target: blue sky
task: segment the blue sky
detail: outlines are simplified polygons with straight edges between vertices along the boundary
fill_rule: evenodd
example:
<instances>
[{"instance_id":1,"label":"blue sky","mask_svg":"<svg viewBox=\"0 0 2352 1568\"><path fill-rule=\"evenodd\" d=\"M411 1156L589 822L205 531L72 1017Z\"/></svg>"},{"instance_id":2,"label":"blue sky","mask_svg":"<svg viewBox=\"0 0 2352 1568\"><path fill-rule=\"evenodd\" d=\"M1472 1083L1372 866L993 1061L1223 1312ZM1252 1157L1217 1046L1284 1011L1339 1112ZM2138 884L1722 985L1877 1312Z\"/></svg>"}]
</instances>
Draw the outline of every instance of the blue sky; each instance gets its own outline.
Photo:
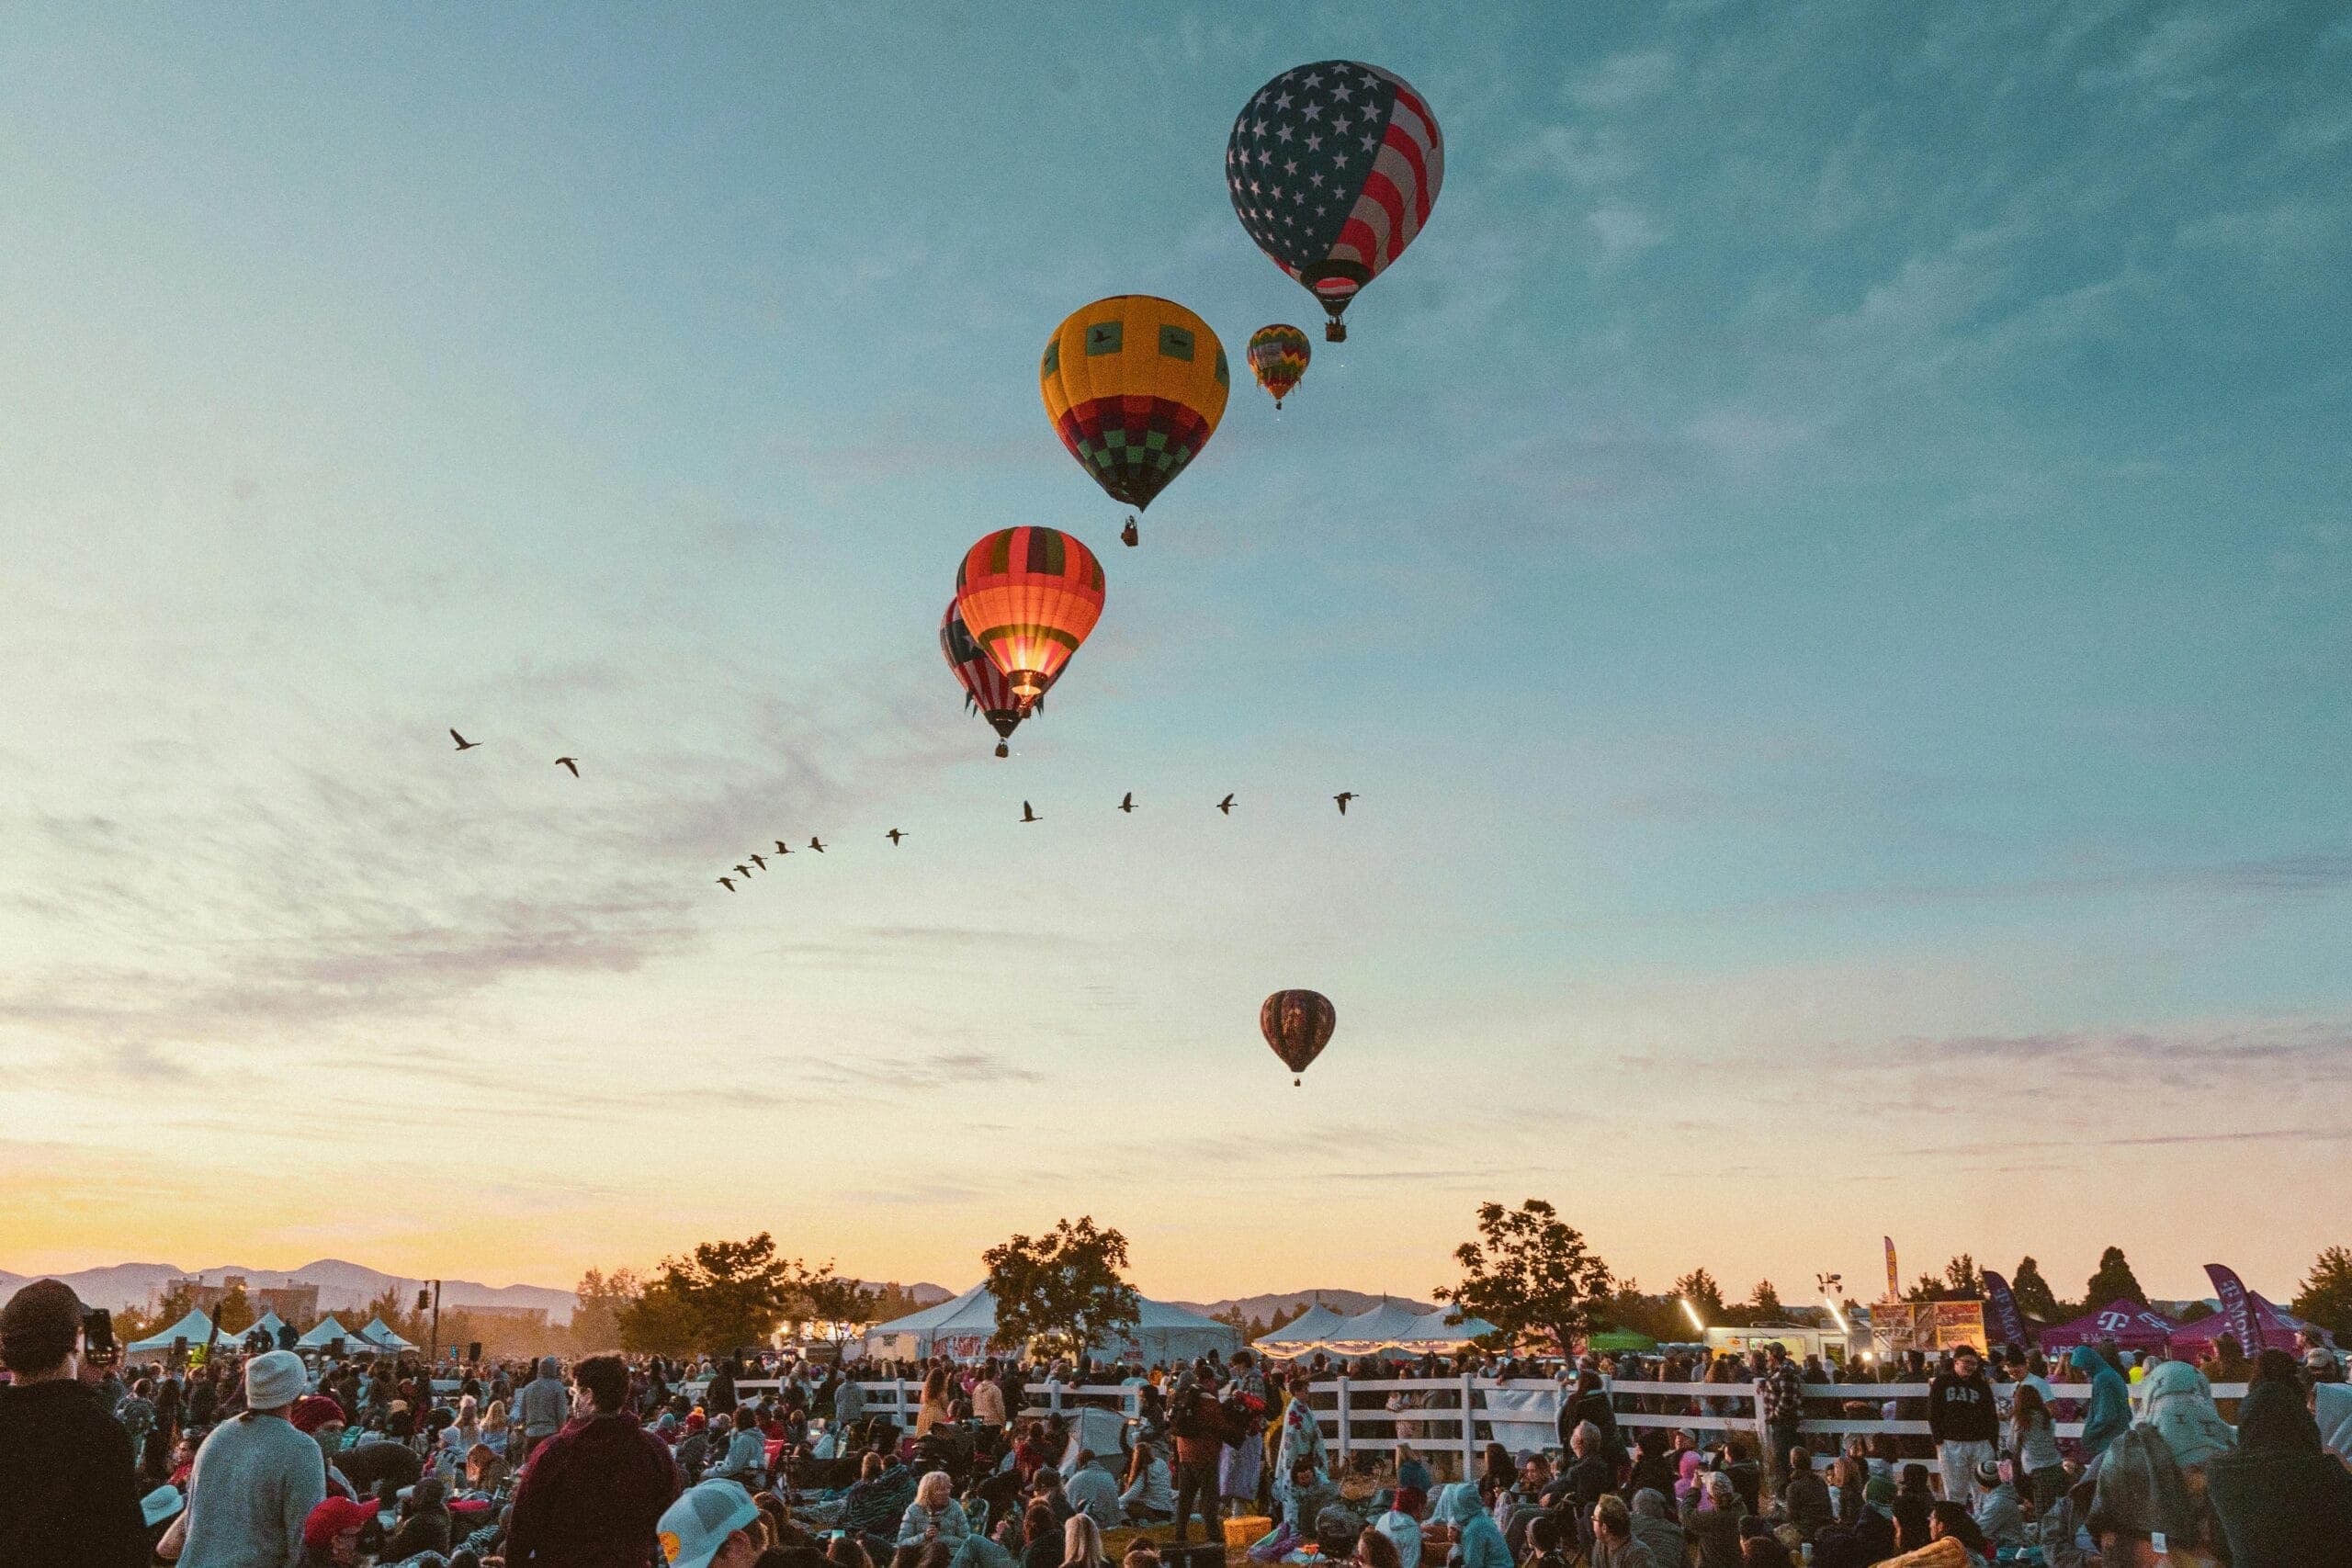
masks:
<instances>
[{"instance_id":1,"label":"blue sky","mask_svg":"<svg viewBox=\"0 0 2352 1568\"><path fill-rule=\"evenodd\" d=\"M2063 1284L2120 1242L2153 1288L2199 1292L2209 1255L2282 1293L2327 1235L2295 1195L2342 1183L2352 1004L2344 972L2352 559L2346 442L2352 28L2324 6L1816 4L1407 13L1387 7L721 7L28 15L0 69L0 1170L25 1197L6 1266L344 1251L389 1268L554 1280L762 1226L865 1273L966 1280L990 1241L1081 1211L1129 1232L1145 1287L1192 1295L1317 1282L1426 1292L1479 1198L1548 1195L1645 1283L1703 1262L1729 1282L1872 1271L1883 1230L1918 1259L2034 1252ZM1247 243L1220 181L1232 114L1279 70L1340 56L1406 76L1445 126L1448 178L1429 230L1359 303L1283 413L1242 387L1207 451L1148 513L1140 551L1051 435L1033 367L1056 321L1102 294L1162 292L1201 311L1228 345L1312 304ZM959 709L933 639L961 549L1016 522L1069 528L1105 555L1106 619L1009 762ZM1255 1039L1257 999L1295 984L1334 997L1340 1035L1298 1092ZM833 842L729 898L710 877L773 837Z\"/></svg>"}]
</instances>

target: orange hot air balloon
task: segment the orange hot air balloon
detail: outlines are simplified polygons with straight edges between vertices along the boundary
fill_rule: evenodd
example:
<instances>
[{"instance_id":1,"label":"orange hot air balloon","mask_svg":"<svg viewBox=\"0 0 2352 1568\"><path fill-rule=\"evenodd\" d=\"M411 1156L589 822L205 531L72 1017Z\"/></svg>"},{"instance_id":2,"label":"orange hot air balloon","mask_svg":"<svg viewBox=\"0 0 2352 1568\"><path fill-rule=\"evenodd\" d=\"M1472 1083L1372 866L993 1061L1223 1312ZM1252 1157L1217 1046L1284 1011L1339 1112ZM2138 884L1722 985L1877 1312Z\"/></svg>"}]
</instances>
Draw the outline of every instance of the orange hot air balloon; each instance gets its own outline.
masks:
<instances>
[{"instance_id":1,"label":"orange hot air balloon","mask_svg":"<svg viewBox=\"0 0 2352 1568\"><path fill-rule=\"evenodd\" d=\"M1023 526L997 531L980 539L968 550L957 570L956 605L973 639L1008 680L1020 713L1025 716L1099 620L1105 599L1104 575L1099 560L1077 539L1047 526Z\"/></svg>"},{"instance_id":2,"label":"orange hot air balloon","mask_svg":"<svg viewBox=\"0 0 2352 1568\"><path fill-rule=\"evenodd\" d=\"M1302 1074L1327 1045L1336 1027L1336 1010L1329 998L1309 989L1286 989L1269 996L1261 1007L1261 1029L1270 1047L1296 1074Z\"/></svg>"}]
</instances>

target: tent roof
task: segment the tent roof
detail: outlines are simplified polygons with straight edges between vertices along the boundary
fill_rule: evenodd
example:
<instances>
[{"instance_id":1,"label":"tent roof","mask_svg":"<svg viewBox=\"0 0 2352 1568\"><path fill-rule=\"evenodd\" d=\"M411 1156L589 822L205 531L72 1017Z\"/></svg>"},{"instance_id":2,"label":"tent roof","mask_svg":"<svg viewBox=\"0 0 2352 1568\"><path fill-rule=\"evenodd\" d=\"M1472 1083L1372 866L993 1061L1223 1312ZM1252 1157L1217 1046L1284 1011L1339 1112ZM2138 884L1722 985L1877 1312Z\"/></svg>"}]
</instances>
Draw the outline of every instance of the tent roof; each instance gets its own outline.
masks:
<instances>
[{"instance_id":1,"label":"tent roof","mask_svg":"<svg viewBox=\"0 0 2352 1568\"><path fill-rule=\"evenodd\" d=\"M358 1332L360 1337L385 1348L412 1350L418 1348L392 1329L378 1315Z\"/></svg>"},{"instance_id":2,"label":"tent roof","mask_svg":"<svg viewBox=\"0 0 2352 1568\"><path fill-rule=\"evenodd\" d=\"M2045 1348L2093 1343L2110 1338L2124 1348L2155 1348L2180 1333L2180 1326L2148 1308L2125 1299L2119 1299L2094 1312L2087 1313L2067 1323L2048 1326L2040 1331L2040 1339Z\"/></svg>"},{"instance_id":3,"label":"tent roof","mask_svg":"<svg viewBox=\"0 0 2352 1568\"><path fill-rule=\"evenodd\" d=\"M2278 1348L2286 1348L2290 1338L2312 1325L2259 1295L2249 1292L2248 1298L2266 1339L2276 1334ZM2211 1346L2224 1333L2233 1332L2233 1319L2230 1314L2219 1313L2177 1329L2172 1337L2175 1344L2185 1348Z\"/></svg>"},{"instance_id":4,"label":"tent roof","mask_svg":"<svg viewBox=\"0 0 2352 1568\"><path fill-rule=\"evenodd\" d=\"M177 1323L147 1338L137 1341L124 1347L127 1353L140 1353L170 1349L175 1338L184 1338L191 1346L208 1344L214 1337L211 1320L200 1311L192 1310Z\"/></svg>"},{"instance_id":5,"label":"tent roof","mask_svg":"<svg viewBox=\"0 0 2352 1568\"><path fill-rule=\"evenodd\" d=\"M278 1330L287 1325L274 1310L270 1309L255 1321L246 1332L250 1333L256 1329L266 1331L275 1340Z\"/></svg>"},{"instance_id":6,"label":"tent roof","mask_svg":"<svg viewBox=\"0 0 2352 1568\"><path fill-rule=\"evenodd\" d=\"M1329 1330L1345 1320L1336 1311L1317 1302L1297 1318L1260 1337L1256 1344L1317 1343L1327 1337Z\"/></svg>"},{"instance_id":7,"label":"tent roof","mask_svg":"<svg viewBox=\"0 0 2352 1568\"><path fill-rule=\"evenodd\" d=\"M1332 1326L1326 1337L1335 1346L1355 1346L1382 1347L1420 1338L1424 1335L1430 1315L1394 1300L1385 1300L1365 1312L1344 1319Z\"/></svg>"},{"instance_id":8,"label":"tent roof","mask_svg":"<svg viewBox=\"0 0 2352 1568\"><path fill-rule=\"evenodd\" d=\"M334 1316L330 1314L298 1340L298 1348L326 1348L338 1337L349 1341L361 1337L342 1325Z\"/></svg>"},{"instance_id":9,"label":"tent roof","mask_svg":"<svg viewBox=\"0 0 2352 1568\"><path fill-rule=\"evenodd\" d=\"M996 1326L996 1300L984 1282L950 1300L868 1330L868 1337L900 1335L932 1336L992 1334ZM1165 1303L1138 1298L1136 1330L1203 1329L1230 1331L1230 1325Z\"/></svg>"}]
</instances>

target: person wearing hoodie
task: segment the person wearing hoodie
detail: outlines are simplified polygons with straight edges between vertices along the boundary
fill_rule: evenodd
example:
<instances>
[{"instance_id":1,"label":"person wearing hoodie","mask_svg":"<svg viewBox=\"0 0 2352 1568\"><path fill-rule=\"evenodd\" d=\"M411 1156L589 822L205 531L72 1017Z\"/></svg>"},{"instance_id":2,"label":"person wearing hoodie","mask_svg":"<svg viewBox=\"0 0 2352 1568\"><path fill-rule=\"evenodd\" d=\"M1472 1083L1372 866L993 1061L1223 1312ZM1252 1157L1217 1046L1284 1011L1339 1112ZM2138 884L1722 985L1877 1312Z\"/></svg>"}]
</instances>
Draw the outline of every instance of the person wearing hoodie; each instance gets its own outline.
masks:
<instances>
[{"instance_id":1,"label":"person wearing hoodie","mask_svg":"<svg viewBox=\"0 0 2352 1568\"><path fill-rule=\"evenodd\" d=\"M2219 1414L2205 1376L2192 1364L2185 1361L2166 1361L2154 1367L2143 1382L2142 1424L2154 1427L2179 1465L2185 1468L2202 1465L2235 1446L2235 1433Z\"/></svg>"},{"instance_id":2,"label":"person wearing hoodie","mask_svg":"<svg viewBox=\"0 0 2352 1568\"><path fill-rule=\"evenodd\" d=\"M2235 1568L2352 1568L2352 1472L2323 1448L2320 1428L2289 1383L2271 1382L2256 1385L2243 1403L2235 1449L2212 1460L2207 1471L2207 1495L2225 1535Z\"/></svg>"},{"instance_id":3,"label":"person wearing hoodie","mask_svg":"<svg viewBox=\"0 0 2352 1568\"><path fill-rule=\"evenodd\" d=\"M427 1551L447 1554L451 1544L452 1518L444 1500L444 1485L438 1477L428 1475L419 1480L403 1507L400 1522L385 1542L378 1560L386 1563L399 1563Z\"/></svg>"},{"instance_id":4,"label":"person wearing hoodie","mask_svg":"<svg viewBox=\"0 0 2352 1568\"><path fill-rule=\"evenodd\" d=\"M1930 1381L1928 1419L1932 1438L1936 1440L1945 1498L1972 1501L1976 1466L1996 1458L1999 1429L1999 1415L1994 1390L1973 1347L1962 1347L1955 1353L1950 1371L1939 1373Z\"/></svg>"},{"instance_id":5,"label":"person wearing hoodie","mask_svg":"<svg viewBox=\"0 0 2352 1568\"><path fill-rule=\"evenodd\" d=\"M563 1427L571 1415L571 1396L560 1374L559 1359L549 1355L539 1361L537 1377L522 1390L516 1400L514 1420L525 1444L521 1459L527 1461L536 1450Z\"/></svg>"},{"instance_id":6,"label":"person wearing hoodie","mask_svg":"<svg viewBox=\"0 0 2352 1568\"><path fill-rule=\"evenodd\" d=\"M767 1469L765 1438L747 1411L733 1426L721 1458L708 1472L709 1478L732 1480L752 1493L758 1490Z\"/></svg>"},{"instance_id":7,"label":"person wearing hoodie","mask_svg":"<svg viewBox=\"0 0 2352 1568\"><path fill-rule=\"evenodd\" d=\"M1398 1495L1393 1491L1380 1493L1374 1499L1375 1517L1372 1528L1387 1537L1396 1550L1401 1568L1419 1568L1423 1543L1419 1523L1413 1514L1403 1509Z\"/></svg>"},{"instance_id":8,"label":"person wearing hoodie","mask_svg":"<svg viewBox=\"0 0 2352 1568\"><path fill-rule=\"evenodd\" d=\"M304 1550L303 1532L311 1513L326 1495L326 1472L316 1442L288 1421L287 1411L304 1392L308 1373L299 1356L280 1349L252 1358L243 1368L244 1412L215 1427L199 1449L192 1479L185 1543L178 1560L184 1568L270 1568L300 1561Z\"/></svg>"},{"instance_id":9,"label":"person wearing hoodie","mask_svg":"<svg viewBox=\"0 0 2352 1568\"><path fill-rule=\"evenodd\" d=\"M1747 1512L1729 1474L1721 1471L1705 1472L1698 1502L1683 1504L1680 1519L1685 1535L1698 1550L1698 1568L1740 1568L1742 1559L1741 1523Z\"/></svg>"},{"instance_id":10,"label":"person wearing hoodie","mask_svg":"<svg viewBox=\"0 0 2352 1568\"><path fill-rule=\"evenodd\" d=\"M1898 1542L1892 1513L1896 1500L1896 1484L1887 1476L1872 1476L1864 1483L1862 1506L1857 1517L1824 1531L1815 1545L1814 1568L1867 1568L1894 1555Z\"/></svg>"},{"instance_id":11,"label":"person wearing hoodie","mask_svg":"<svg viewBox=\"0 0 2352 1568\"><path fill-rule=\"evenodd\" d=\"M2090 1468L2131 1425L2130 1390L2124 1379L2093 1347L2082 1344L2069 1352L2068 1364L2089 1379L2090 1392L2080 1444L2086 1469Z\"/></svg>"},{"instance_id":12,"label":"person wearing hoodie","mask_svg":"<svg viewBox=\"0 0 2352 1568\"><path fill-rule=\"evenodd\" d=\"M1457 1532L1454 1559L1459 1568L1513 1568L1507 1542L1482 1503L1476 1486L1457 1483L1443 1493L1440 1506L1443 1517Z\"/></svg>"},{"instance_id":13,"label":"person wearing hoodie","mask_svg":"<svg viewBox=\"0 0 2352 1568\"><path fill-rule=\"evenodd\" d=\"M1668 1568L1679 1568L1689 1561L1688 1542L1665 1493L1654 1488L1645 1488L1635 1491L1632 1510L1632 1530L1634 1538L1646 1546L1657 1562Z\"/></svg>"},{"instance_id":14,"label":"person wearing hoodie","mask_svg":"<svg viewBox=\"0 0 2352 1568\"><path fill-rule=\"evenodd\" d=\"M24 1286L0 1313L0 1355L14 1381L0 1391L0 1563L99 1568L142 1568L152 1558L140 1504L130 1438L80 1375L84 1312L79 1297L61 1280L46 1279Z\"/></svg>"},{"instance_id":15,"label":"person wearing hoodie","mask_svg":"<svg viewBox=\"0 0 2352 1568\"><path fill-rule=\"evenodd\" d=\"M523 1473L510 1509L505 1560L508 1568L643 1568L657 1551L655 1529L665 1509L684 1492L684 1482L668 1449L627 1413L628 1371L616 1356L594 1356L581 1361L574 1370L577 1398L574 1420L539 1446Z\"/></svg>"}]
</instances>

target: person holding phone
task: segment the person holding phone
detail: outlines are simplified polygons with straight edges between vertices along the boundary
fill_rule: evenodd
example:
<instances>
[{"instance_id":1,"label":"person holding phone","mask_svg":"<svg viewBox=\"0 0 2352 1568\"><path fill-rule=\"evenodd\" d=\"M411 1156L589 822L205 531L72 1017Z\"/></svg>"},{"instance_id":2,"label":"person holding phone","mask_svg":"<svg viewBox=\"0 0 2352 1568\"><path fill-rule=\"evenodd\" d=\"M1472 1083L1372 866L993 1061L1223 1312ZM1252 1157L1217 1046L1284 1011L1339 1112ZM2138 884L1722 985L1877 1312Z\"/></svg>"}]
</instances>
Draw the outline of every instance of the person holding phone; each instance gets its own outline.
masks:
<instances>
[{"instance_id":1,"label":"person holding phone","mask_svg":"<svg viewBox=\"0 0 2352 1568\"><path fill-rule=\"evenodd\" d=\"M152 1554L136 1479L130 1438L96 1392L82 1380L85 1310L70 1287L56 1280L41 1280L21 1289L0 1312L0 1359L13 1377L0 1392L0 1562L72 1563L95 1568L144 1568ZM91 1326L103 1325L101 1356L112 1350L110 1325L100 1314Z\"/></svg>"}]
</instances>

